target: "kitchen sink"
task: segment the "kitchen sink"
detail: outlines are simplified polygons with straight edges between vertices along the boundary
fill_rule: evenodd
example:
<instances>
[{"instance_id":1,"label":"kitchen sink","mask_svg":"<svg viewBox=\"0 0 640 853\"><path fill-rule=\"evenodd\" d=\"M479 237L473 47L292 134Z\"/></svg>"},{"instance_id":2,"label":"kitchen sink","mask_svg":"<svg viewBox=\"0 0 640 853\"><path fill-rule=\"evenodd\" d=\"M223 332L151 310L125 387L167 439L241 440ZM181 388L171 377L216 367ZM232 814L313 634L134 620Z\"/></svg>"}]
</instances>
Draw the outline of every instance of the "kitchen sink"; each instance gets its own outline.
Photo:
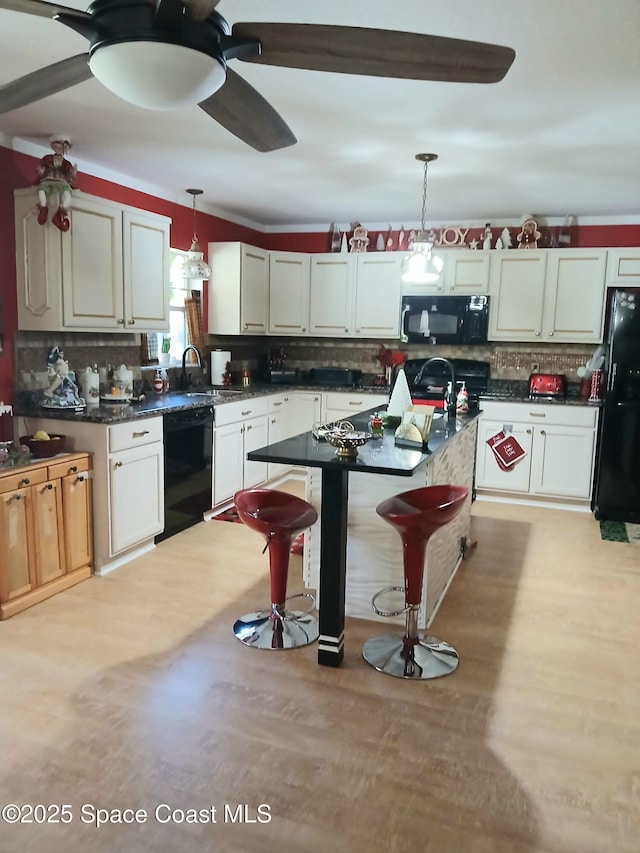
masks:
<instances>
[{"instance_id":1,"label":"kitchen sink","mask_svg":"<svg viewBox=\"0 0 640 853\"><path fill-rule=\"evenodd\" d=\"M233 397L233 396L244 393L240 390L226 389L222 390L213 389L207 390L187 392L185 396L190 397L224 398Z\"/></svg>"}]
</instances>

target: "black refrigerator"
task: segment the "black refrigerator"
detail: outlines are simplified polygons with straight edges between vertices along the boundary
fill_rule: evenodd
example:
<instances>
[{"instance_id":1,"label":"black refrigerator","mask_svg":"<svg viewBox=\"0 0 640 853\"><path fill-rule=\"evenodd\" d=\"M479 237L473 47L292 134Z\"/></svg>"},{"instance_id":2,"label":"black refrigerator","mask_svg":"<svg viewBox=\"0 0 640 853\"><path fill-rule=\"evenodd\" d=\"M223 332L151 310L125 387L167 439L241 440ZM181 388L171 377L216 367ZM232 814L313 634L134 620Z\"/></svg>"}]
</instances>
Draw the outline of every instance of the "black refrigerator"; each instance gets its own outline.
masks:
<instances>
[{"instance_id":1,"label":"black refrigerator","mask_svg":"<svg viewBox=\"0 0 640 853\"><path fill-rule=\"evenodd\" d=\"M606 389L600 420L593 501L592 508L597 519L640 523L640 290L614 290L610 298L605 328L606 342Z\"/></svg>"}]
</instances>

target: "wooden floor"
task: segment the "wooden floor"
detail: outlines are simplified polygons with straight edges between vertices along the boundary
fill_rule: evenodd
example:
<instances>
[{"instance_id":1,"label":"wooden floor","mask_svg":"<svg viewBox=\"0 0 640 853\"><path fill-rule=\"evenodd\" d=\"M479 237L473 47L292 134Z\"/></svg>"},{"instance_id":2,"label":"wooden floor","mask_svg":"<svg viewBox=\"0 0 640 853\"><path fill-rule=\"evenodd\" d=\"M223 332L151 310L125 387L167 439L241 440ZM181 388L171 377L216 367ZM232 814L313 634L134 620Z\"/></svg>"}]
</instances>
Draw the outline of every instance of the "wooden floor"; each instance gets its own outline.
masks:
<instances>
[{"instance_id":1,"label":"wooden floor","mask_svg":"<svg viewBox=\"0 0 640 853\"><path fill-rule=\"evenodd\" d=\"M282 653L246 649L230 633L234 618L268 599L267 565L260 537L239 524L210 521L163 542L155 551L105 577L92 579L0 624L1 694L0 698L1 802L71 805L71 823L0 825L1 853L188 853L270 853L290 850L302 853L519 853L524 850L563 853L638 853L640 844L640 546L600 541L597 524L590 515L476 502L472 527L479 546L459 571L431 629L457 647L463 660L454 675L428 683L409 683L375 673L360 657L361 643L380 630L380 624L348 620L345 663L339 671L316 666L316 646ZM146 809L146 823L96 827L90 822L96 809ZM203 821L215 806L216 822L180 823L181 810L202 810ZM270 807L271 822L233 823L230 816L256 819L260 803ZM301 558L292 557L292 574L299 577Z\"/></svg>"}]
</instances>

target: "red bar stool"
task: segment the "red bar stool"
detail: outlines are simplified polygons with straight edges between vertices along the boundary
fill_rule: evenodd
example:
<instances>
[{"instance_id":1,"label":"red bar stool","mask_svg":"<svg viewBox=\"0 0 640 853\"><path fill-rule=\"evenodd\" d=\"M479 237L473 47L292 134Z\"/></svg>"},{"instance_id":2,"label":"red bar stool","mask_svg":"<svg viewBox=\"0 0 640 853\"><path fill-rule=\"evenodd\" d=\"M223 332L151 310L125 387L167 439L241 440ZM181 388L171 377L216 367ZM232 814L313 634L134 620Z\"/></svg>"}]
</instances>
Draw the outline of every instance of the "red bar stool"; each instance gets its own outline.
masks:
<instances>
[{"instance_id":1,"label":"red bar stool","mask_svg":"<svg viewBox=\"0 0 640 853\"><path fill-rule=\"evenodd\" d=\"M404 587L389 587L380 591L372 600L372 609L380 616L396 616L406 612L406 627L404 636L397 633L382 635L368 640L364 645L362 653L365 660L379 671L396 677L418 679L429 679L448 675L456 669L460 658L454 648L433 636L420 634L418 630L418 613L421 603L425 554L429 539L438 529L453 520L461 510L468 495L468 488L450 485L439 485L412 490L386 499L377 506L376 512L399 532L403 545ZM403 610L388 612L377 609L376 602L378 597L390 591L405 592L405 605Z\"/></svg>"},{"instance_id":2,"label":"red bar stool","mask_svg":"<svg viewBox=\"0 0 640 853\"><path fill-rule=\"evenodd\" d=\"M286 598L286 592L290 550L293 539L300 533L314 524L318 516L316 509L309 503L293 495L270 489L249 489L236 492L234 499L237 512L242 522L265 537L269 554L271 604L269 608L245 614L235 622L233 629L235 636L246 645L262 649L284 649L300 647L318 640L319 630L317 618L311 615L315 607L315 601L312 595L305 593ZM285 610L285 602L302 597L311 599L312 605L308 611Z\"/></svg>"}]
</instances>

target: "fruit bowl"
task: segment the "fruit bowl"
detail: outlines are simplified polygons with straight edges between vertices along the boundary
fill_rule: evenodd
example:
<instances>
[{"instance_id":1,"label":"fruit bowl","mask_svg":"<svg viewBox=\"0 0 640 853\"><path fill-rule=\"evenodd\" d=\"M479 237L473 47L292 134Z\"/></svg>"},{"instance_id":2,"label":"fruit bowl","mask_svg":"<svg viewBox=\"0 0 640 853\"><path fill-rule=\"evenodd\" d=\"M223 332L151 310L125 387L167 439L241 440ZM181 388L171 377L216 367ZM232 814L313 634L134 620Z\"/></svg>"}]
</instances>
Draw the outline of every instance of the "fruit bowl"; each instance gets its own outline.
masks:
<instances>
[{"instance_id":1,"label":"fruit bowl","mask_svg":"<svg viewBox=\"0 0 640 853\"><path fill-rule=\"evenodd\" d=\"M51 457L63 451L65 444L66 436L59 434L50 434L49 439L37 439L32 436L24 436L20 438L20 444L28 447L32 456L39 458L44 458Z\"/></svg>"},{"instance_id":2,"label":"fruit bowl","mask_svg":"<svg viewBox=\"0 0 640 853\"><path fill-rule=\"evenodd\" d=\"M336 455L342 459L352 459L356 457L358 452L358 447L362 446L373 437L370 433L353 430L352 424L344 423L326 431L324 436L327 442L332 446L336 448Z\"/></svg>"}]
</instances>

